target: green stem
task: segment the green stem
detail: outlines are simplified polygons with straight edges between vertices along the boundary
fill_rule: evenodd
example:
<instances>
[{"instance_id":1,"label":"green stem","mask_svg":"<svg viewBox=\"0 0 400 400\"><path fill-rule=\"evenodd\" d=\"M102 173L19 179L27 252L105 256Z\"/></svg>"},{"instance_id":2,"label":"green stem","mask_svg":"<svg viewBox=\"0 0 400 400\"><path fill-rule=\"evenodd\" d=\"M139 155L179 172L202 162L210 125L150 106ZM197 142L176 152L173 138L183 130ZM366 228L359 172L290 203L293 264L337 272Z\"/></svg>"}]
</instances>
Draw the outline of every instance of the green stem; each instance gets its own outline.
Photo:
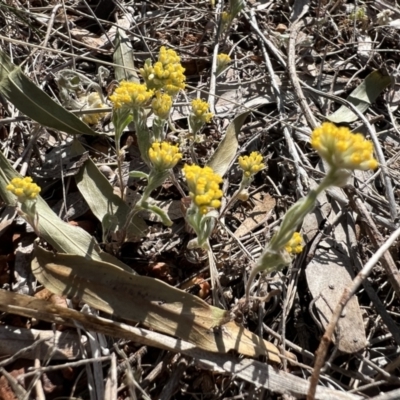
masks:
<instances>
[{"instance_id":1,"label":"green stem","mask_svg":"<svg viewBox=\"0 0 400 400\"><path fill-rule=\"evenodd\" d=\"M124 158L122 154L121 153L120 142L119 137L117 141L117 138L115 142L116 149L117 159L118 177L121 195L122 200L124 200L124 189L123 176L122 165Z\"/></svg>"},{"instance_id":2,"label":"green stem","mask_svg":"<svg viewBox=\"0 0 400 400\"><path fill-rule=\"evenodd\" d=\"M293 234L301 224L308 213L312 211L319 195L329 187L341 183L346 176L347 171L332 168L316 188L310 191L307 196L299 200L289 209L284 217L280 227L271 240L251 271L246 287L246 300L248 300L251 286L258 272L264 271L269 272L283 268L290 263L290 257L284 250L285 246L291 238Z\"/></svg>"},{"instance_id":3,"label":"green stem","mask_svg":"<svg viewBox=\"0 0 400 400\"><path fill-rule=\"evenodd\" d=\"M153 136L155 141L160 141L158 142L164 141L165 137L164 130L164 128L166 121L156 116L155 117L153 121Z\"/></svg>"}]
</instances>

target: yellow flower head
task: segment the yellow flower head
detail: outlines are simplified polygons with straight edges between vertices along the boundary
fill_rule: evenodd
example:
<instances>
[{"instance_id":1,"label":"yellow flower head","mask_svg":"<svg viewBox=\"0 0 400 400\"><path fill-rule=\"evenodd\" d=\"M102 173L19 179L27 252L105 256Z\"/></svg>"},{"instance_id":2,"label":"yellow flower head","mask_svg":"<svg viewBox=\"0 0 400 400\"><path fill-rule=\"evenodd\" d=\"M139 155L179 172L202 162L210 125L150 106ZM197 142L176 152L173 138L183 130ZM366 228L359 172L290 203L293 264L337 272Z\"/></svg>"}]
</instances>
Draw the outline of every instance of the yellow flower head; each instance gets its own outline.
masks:
<instances>
[{"instance_id":1,"label":"yellow flower head","mask_svg":"<svg viewBox=\"0 0 400 400\"><path fill-rule=\"evenodd\" d=\"M155 91L147 89L146 85L133 82L125 81L121 81L119 86L115 90L113 94L109 98L115 108L131 108L135 109L144 107L148 105Z\"/></svg>"},{"instance_id":2,"label":"yellow flower head","mask_svg":"<svg viewBox=\"0 0 400 400\"><path fill-rule=\"evenodd\" d=\"M223 69L231 60L230 56L229 55L224 53L219 53L217 57L217 69Z\"/></svg>"},{"instance_id":3,"label":"yellow flower head","mask_svg":"<svg viewBox=\"0 0 400 400\"><path fill-rule=\"evenodd\" d=\"M165 47L161 47L158 60L153 66L151 60L147 60L143 68L140 69L141 74L145 80L148 87L154 89L158 90L162 89L172 96L176 95L180 90L185 88L185 80L186 78L184 74L185 69L182 66L180 62L180 58L173 49L166 50Z\"/></svg>"},{"instance_id":4,"label":"yellow flower head","mask_svg":"<svg viewBox=\"0 0 400 400\"><path fill-rule=\"evenodd\" d=\"M191 102L193 116L198 120L204 123L209 123L213 116L213 114L209 112L209 107L208 103L200 99L196 99Z\"/></svg>"},{"instance_id":5,"label":"yellow flower head","mask_svg":"<svg viewBox=\"0 0 400 400\"><path fill-rule=\"evenodd\" d=\"M88 109L103 108L107 107L106 106L103 102L98 92L93 92L88 95L86 100L87 104L85 108ZM86 123L86 124L93 125L97 124L102 117L105 116L105 113L96 113L94 114L84 114L82 117L82 121Z\"/></svg>"},{"instance_id":6,"label":"yellow flower head","mask_svg":"<svg viewBox=\"0 0 400 400\"><path fill-rule=\"evenodd\" d=\"M153 99L152 103L152 107L154 114L158 117L162 119L167 119L171 108L172 106L172 99L170 95L157 91L156 93L156 97Z\"/></svg>"},{"instance_id":7,"label":"yellow flower head","mask_svg":"<svg viewBox=\"0 0 400 400\"><path fill-rule=\"evenodd\" d=\"M299 232L294 232L291 239L289 241L285 246L285 249L288 253L293 254L298 254L302 252L304 246L304 242L302 236Z\"/></svg>"},{"instance_id":8,"label":"yellow flower head","mask_svg":"<svg viewBox=\"0 0 400 400\"><path fill-rule=\"evenodd\" d=\"M230 22L231 18L231 14L228 12L225 11L221 13L221 20L224 25L228 24Z\"/></svg>"},{"instance_id":9,"label":"yellow flower head","mask_svg":"<svg viewBox=\"0 0 400 400\"><path fill-rule=\"evenodd\" d=\"M149 150L149 157L152 164L155 169L161 171L171 169L175 166L182 157L182 155L179 151L178 146L170 144L166 142L154 142Z\"/></svg>"},{"instance_id":10,"label":"yellow flower head","mask_svg":"<svg viewBox=\"0 0 400 400\"><path fill-rule=\"evenodd\" d=\"M315 129L311 136L311 145L326 162L332 167L336 168L353 170L358 169L362 170L375 169L378 167L378 162L373 156L373 145L371 141L366 140L362 134L352 134L347 127L336 127L333 123L325 122L322 126Z\"/></svg>"},{"instance_id":11,"label":"yellow flower head","mask_svg":"<svg viewBox=\"0 0 400 400\"><path fill-rule=\"evenodd\" d=\"M189 188L189 194L195 204L199 209L202 214L206 214L208 212L208 208L219 208L221 204L220 200L224 193L220 189L219 184L223 182L222 177L217 174L209 167L202 168L197 165L185 165L183 169Z\"/></svg>"},{"instance_id":12,"label":"yellow flower head","mask_svg":"<svg viewBox=\"0 0 400 400\"><path fill-rule=\"evenodd\" d=\"M33 182L31 177L26 177L24 178L13 178L10 183L10 184L6 186L6 189L11 192L18 197L18 199L21 203L27 200L32 200L36 198L40 192L41 188Z\"/></svg>"},{"instance_id":13,"label":"yellow flower head","mask_svg":"<svg viewBox=\"0 0 400 400\"><path fill-rule=\"evenodd\" d=\"M253 152L248 156L239 156L238 161L240 166L243 170L244 175L248 178L254 175L265 167L262 155L258 152Z\"/></svg>"}]
</instances>

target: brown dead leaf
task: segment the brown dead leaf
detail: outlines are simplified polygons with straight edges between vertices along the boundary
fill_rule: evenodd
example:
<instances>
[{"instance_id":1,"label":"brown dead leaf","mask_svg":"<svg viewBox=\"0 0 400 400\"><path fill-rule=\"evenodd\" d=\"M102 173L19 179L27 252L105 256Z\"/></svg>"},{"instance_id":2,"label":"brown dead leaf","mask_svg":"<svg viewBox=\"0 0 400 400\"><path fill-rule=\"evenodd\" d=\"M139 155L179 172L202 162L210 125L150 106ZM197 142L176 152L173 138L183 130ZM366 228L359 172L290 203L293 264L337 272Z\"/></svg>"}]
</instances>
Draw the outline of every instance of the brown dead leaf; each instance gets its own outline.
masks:
<instances>
[{"instance_id":1,"label":"brown dead leaf","mask_svg":"<svg viewBox=\"0 0 400 400\"><path fill-rule=\"evenodd\" d=\"M352 279L348 271L352 268L350 259L343 253L334 248L335 241L329 239L320 243L320 247L317 251L314 258L308 265L306 269L306 276L309 288L312 295L315 300L315 307L317 311L319 319L325 329L332 317L332 310L334 310L343 293L343 290L351 285ZM364 348L367 343L363 321L357 297L352 297L346 306L342 315L338 323L338 329L335 335L335 342L339 350L343 352L352 354Z\"/></svg>"},{"instance_id":2,"label":"brown dead leaf","mask_svg":"<svg viewBox=\"0 0 400 400\"><path fill-rule=\"evenodd\" d=\"M97 48L98 48L104 45L105 41L103 37L100 37L89 31L85 29L79 28L74 28L70 31L72 37L92 47Z\"/></svg>"},{"instance_id":3,"label":"brown dead leaf","mask_svg":"<svg viewBox=\"0 0 400 400\"><path fill-rule=\"evenodd\" d=\"M18 399L14 393L14 392L9 384L7 378L6 380L5 376L1 376L0 379L0 399L3 400L18 400Z\"/></svg>"},{"instance_id":4,"label":"brown dead leaf","mask_svg":"<svg viewBox=\"0 0 400 400\"><path fill-rule=\"evenodd\" d=\"M235 235L239 238L245 235L250 232L264 220L265 220L268 214L275 207L276 203L275 199L267 193L262 195L261 199L261 195L257 201L256 199L256 205L251 212L248 213L248 216L238 228L235 232Z\"/></svg>"},{"instance_id":5,"label":"brown dead leaf","mask_svg":"<svg viewBox=\"0 0 400 400\"><path fill-rule=\"evenodd\" d=\"M99 310L122 318L129 321L139 322L152 329L181 338L205 350L223 353L233 350L252 357L263 355L274 361L280 361L278 348L232 321L229 322L230 317L228 312L212 306L197 297L184 292L156 279L132 274L112 264L85 259L84 257L64 254L54 254L38 247L35 250L35 258L32 263L32 270L36 278L46 287L57 294L80 298L89 305Z\"/></svg>"}]
</instances>

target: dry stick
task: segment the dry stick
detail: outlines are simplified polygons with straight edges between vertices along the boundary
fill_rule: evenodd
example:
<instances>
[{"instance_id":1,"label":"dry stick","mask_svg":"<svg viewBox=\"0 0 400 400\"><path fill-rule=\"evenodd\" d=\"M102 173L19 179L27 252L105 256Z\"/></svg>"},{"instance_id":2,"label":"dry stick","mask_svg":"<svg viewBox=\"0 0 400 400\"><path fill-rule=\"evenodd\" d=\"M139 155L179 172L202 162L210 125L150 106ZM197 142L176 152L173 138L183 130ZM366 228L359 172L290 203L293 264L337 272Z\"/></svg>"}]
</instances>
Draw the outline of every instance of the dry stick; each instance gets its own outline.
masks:
<instances>
[{"instance_id":1,"label":"dry stick","mask_svg":"<svg viewBox=\"0 0 400 400\"><path fill-rule=\"evenodd\" d=\"M118 387L117 370L117 361L115 353L112 353L111 358L111 365L109 371L108 376L106 380L104 393L105 399L113 400L118 398L118 390L117 392Z\"/></svg>"},{"instance_id":2,"label":"dry stick","mask_svg":"<svg viewBox=\"0 0 400 400\"><path fill-rule=\"evenodd\" d=\"M18 383L17 379L16 379L8 372L3 368L1 366L0 371L0 375L4 376L8 382L14 393L17 397L18 399L22 399L25 397L27 393L23 386Z\"/></svg>"},{"instance_id":3,"label":"dry stick","mask_svg":"<svg viewBox=\"0 0 400 400\"><path fill-rule=\"evenodd\" d=\"M291 80L301 108L307 121L307 122L311 129L315 129L319 125L313 115L305 97L298 78L296 70L296 54L295 50L296 40L301 28L304 26L304 22L301 20L296 20L290 28L291 32L289 37L288 58L288 69L289 75Z\"/></svg>"},{"instance_id":4,"label":"dry stick","mask_svg":"<svg viewBox=\"0 0 400 400\"><path fill-rule=\"evenodd\" d=\"M329 366L331 370L348 377L362 381L364 383L371 383L372 379L364 376L360 372L356 371L350 371L333 364ZM315 358L314 354L298 345L294 343L287 339L286 340L289 347L303 356L313 361ZM266 332L275 338L281 341L282 339L281 335L276 332L264 323L263 322L263 327ZM288 359L289 362L294 365L292 359ZM313 370L312 366L310 370Z\"/></svg>"},{"instance_id":5,"label":"dry stick","mask_svg":"<svg viewBox=\"0 0 400 400\"><path fill-rule=\"evenodd\" d=\"M385 305L384 305L369 281L370 280L366 280L362 283L367 294L373 305L382 319L383 322L386 326L393 340L400 346L400 332L396 323L391 317L387 311ZM353 260L356 270L362 270L362 265L361 261L357 255L353 256Z\"/></svg>"},{"instance_id":6,"label":"dry stick","mask_svg":"<svg viewBox=\"0 0 400 400\"><path fill-rule=\"evenodd\" d=\"M42 46L13 39L0 35L0 40L4 40L11 43L23 46L46 50L52 53L73 57L74 55L69 52L51 48L51 47L46 48ZM87 52L81 55L75 55L76 60L85 60L102 65L113 67L121 67L120 65L86 56L93 53L93 51ZM239 107L243 107L244 110L253 112L255 115L266 116L266 114L250 107L244 107L241 103L228 99L227 100L229 103ZM79 114L88 114L102 112L106 112L110 110L108 107L103 109L95 109L80 111L75 110L74 113ZM7 123L18 121L30 120L28 117L7 118ZM67 62L53 69L53 72L63 68L71 63ZM288 126L293 127L291 123L279 120L274 123L280 123ZM307 135L309 132L296 126L296 130ZM139 72L138 68L123 67L129 71ZM198 90L198 88L190 85L186 85L187 88L194 90ZM271 45L272 51L277 50ZM0 123L0 126L3 125L3 119ZM271 129L272 125L270 125L267 129ZM215 95L218 99L221 96ZM205 94L209 92L204 90ZM263 36L263 40L267 40ZM286 68L286 63L283 64Z\"/></svg>"},{"instance_id":7,"label":"dry stick","mask_svg":"<svg viewBox=\"0 0 400 400\"><path fill-rule=\"evenodd\" d=\"M36 399L39 400L45 400L46 398L44 391L43 386L41 379L40 380L41 374L39 373L38 372L35 385ZM34 363L35 368L37 368L37 369L41 367L40 356L40 349L41 348L37 347L35 353L36 353L36 357ZM29 397L28 394L27 397Z\"/></svg>"},{"instance_id":8,"label":"dry stick","mask_svg":"<svg viewBox=\"0 0 400 400\"><path fill-rule=\"evenodd\" d=\"M32 299L32 297L0 290L0 310L15 314L70 326L75 326L74 321L78 321L85 329L94 330L119 339L123 338L169 351L179 352L189 357L193 357L202 368L212 369L215 371L226 372L231 375L235 374L240 378L250 383L255 383L276 393L288 393L298 397L303 397L308 386L305 380L281 371L265 363L247 359L241 360L229 354L212 353L198 348L194 345L187 342L141 328L135 328L123 323L112 321L101 317L83 314L75 310L67 309L54 305L48 305L44 300ZM322 387L319 387L319 399L333 398L351 400L362 399L358 396L351 395ZM0 369L0 374L5 370Z\"/></svg>"},{"instance_id":9,"label":"dry stick","mask_svg":"<svg viewBox=\"0 0 400 400\"><path fill-rule=\"evenodd\" d=\"M97 23L104 35L107 39L110 45L114 50L115 48L113 41L110 38L107 32L103 26L103 25L99 20L92 9L89 5L86 0L82 0L88 10L89 13Z\"/></svg>"},{"instance_id":10,"label":"dry stick","mask_svg":"<svg viewBox=\"0 0 400 400\"><path fill-rule=\"evenodd\" d=\"M301 196L304 197L303 186L300 178L301 176L306 183L308 180L306 171L301 167L301 161L288 128L286 125L283 125L283 131L286 142L288 147L289 153L292 155L294 167L295 167L296 175L297 186ZM260 44L270 77L281 120L287 119L284 107L284 102L278 85L276 81L275 72L273 68L272 64L263 42L260 43ZM255 17L254 9L251 9L250 14L252 25L252 27L258 27L257 21Z\"/></svg>"},{"instance_id":11,"label":"dry stick","mask_svg":"<svg viewBox=\"0 0 400 400\"><path fill-rule=\"evenodd\" d=\"M284 59L284 57L278 49L274 46L272 42L268 40L258 27L246 13L242 11L243 14L247 20L254 30L263 41L269 50L276 58L279 63L280 63L282 67L286 68L286 62Z\"/></svg>"},{"instance_id":12,"label":"dry stick","mask_svg":"<svg viewBox=\"0 0 400 400\"><path fill-rule=\"evenodd\" d=\"M361 216L361 221L367 232L368 236L377 250L384 242L379 231L360 198L355 197L355 189L344 189L349 199L351 207L357 214ZM389 252L384 254L382 260L382 264L393 288L398 298L400 299L400 276L399 271L390 253Z\"/></svg>"},{"instance_id":13,"label":"dry stick","mask_svg":"<svg viewBox=\"0 0 400 400\"><path fill-rule=\"evenodd\" d=\"M39 372L42 373L55 371L64 369L69 368L74 368L86 365L92 363L97 362L110 361L111 356L100 356L102 357L89 358L71 362L67 362L63 364L58 365L54 365L42 367L34 367L35 369L21 375L21 378L25 379L29 377L33 376Z\"/></svg>"},{"instance_id":14,"label":"dry stick","mask_svg":"<svg viewBox=\"0 0 400 400\"><path fill-rule=\"evenodd\" d=\"M181 357L178 362L169 379L158 399L161 400L167 400L171 399L178 389L180 381L184 373L187 369L189 364L187 358Z\"/></svg>"},{"instance_id":15,"label":"dry stick","mask_svg":"<svg viewBox=\"0 0 400 400\"><path fill-rule=\"evenodd\" d=\"M58 10L61 6L61 4L57 4L54 8L51 14L45 38L43 44L44 47L47 47L51 32L53 28L55 17ZM40 67L44 55L44 51L40 51L39 56L37 62L38 67Z\"/></svg>"},{"instance_id":16,"label":"dry stick","mask_svg":"<svg viewBox=\"0 0 400 400\"><path fill-rule=\"evenodd\" d=\"M209 90L208 102L210 109L211 113L215 114L215 101L216 81L217 77L216 73L217 69L217 63L219 47L219 43L218 42L221 31L221 19L220 17L217 29L213 53L212 62L210 81ZM218 15L220 11L221 7L221 1L218 1L215 11L215 14Z\"/></svg>"},{"instance_id":17,"label":"dry stick","mask_svg":"<svg viewBox=\"0 0 400 400\"><path fill-rule=\"evenodd\" d=\"M303 82L301 82L308 90L313 92L319 95L332 99L340 104L344 105L349 108L360 118L366 127L370 135L374 145L375 150L380 166L382 177L385 183L385 189L386 197L389 203L390 211L391 216L393 220L397 220L397 209L396 202L394 196L394 192L389 174L388 174L386 162L383 152L378 139L370 123L366 117L359 111L355 105L346 100L334 95L324 93L324 92L315 89Z\"/></svg>"},{"instance_id":18,"label":"dry stick","mask_svg":"<svg viewBox=\"0 0 400 400\"><path fill-rule=\"evenodd\" d=\"M120 65L91 57L87 57L86 55L80 55L72 54L69 52L51 48L52 47L46 47L39 45L37 45L14 39L12 39L2 35L0 35L0 39L1 39L14 44L24 46L28 46L34 48L46 50L50 52L71 57L76 57L73 59L77 60L79 59L97 63L103 65L114 67L121 67ZM136 68L123 67L127 70L136 72L139 70ZM90 52L84 54L90 54Z\"/></svg>"},{"instance_id":19,"label":"dry stick","mask_svg":"<svg viewBox=\"0 0 400 400\"><path fill-rule=\"evenodd\" d=\"M369 275L375 265L387 251L400 235L400 228L398 228L376 252L365 265L361 271L357 274L350 287L345 289L333 313L330 321L322 338L319 346L316 352L316 358L313 373L310 380L310 384L307 396L307 400L314 400L320 371L323 366L330 342L336 325L344 308L350 299L356 292L362 283Z\"/></svg>"},{"instance_id":20,"label":"dry stick","mask_svg":"<svg viewBox=\"0 0 400 400\"><path fill-rule=\"evenodd\" d=\"M2 368L12 363L20 358L25 358L23 357L26 353L30 353L33 350L39 345L45 342L46 342L47 338L43 338L36 341L31 345L21 349L16 353L10 357L0 362L0 368Z\"/></svg>"},{"instance_id":21,"label":"dry stick","mask_svg":"<svg viewBox=\"0 0 400 400\"><path fill-rule=\"evenodd\" d=\"M65 18L65 29L67 30L69 41L71 51L72 55L72 69L75 70L76 70L76 57L74 53L74 48L72 44L72 37L71 32L69 26L69 22L67 12L65 8L65 0L62 0L62 4Z\"/></svg>"}]
</instances>

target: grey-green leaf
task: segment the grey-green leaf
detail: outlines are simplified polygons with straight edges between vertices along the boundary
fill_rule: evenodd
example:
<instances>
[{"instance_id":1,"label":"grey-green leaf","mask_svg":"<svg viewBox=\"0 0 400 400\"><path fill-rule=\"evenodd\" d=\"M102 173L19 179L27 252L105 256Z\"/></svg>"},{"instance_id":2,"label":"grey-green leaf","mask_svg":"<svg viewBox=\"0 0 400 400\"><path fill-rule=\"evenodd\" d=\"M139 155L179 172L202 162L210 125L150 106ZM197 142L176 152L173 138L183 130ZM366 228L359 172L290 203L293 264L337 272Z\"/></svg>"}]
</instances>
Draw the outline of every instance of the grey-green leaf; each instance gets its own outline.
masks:
<instances>
[{"instance_id":1,"label":"grey-green leaf","mask_svg":"<svg viewBox=\"0 0 400 400\"><path fill-rule=\"evenodd\" d=\"M130 177L135 178L144 179L148 179L149 175L147 173L140 171L130 171L129 174Z\"/></svg>"},{"instance_id":2,"label":"grey-green leaf","mask_svg":"<svg viewBox=\"0 0 400 400\"><path fill-rule=\"evenodd\" d=\"M55 250L65 253L74 254L94 260L101 261L110 262L124 269L129 269L129 267L111 255L102 251L94 238L88 233L79 227L73 226L61 220L52 210L42 198L38 195L36 205L36 210L38 215L36 229L40 237L50 244ZM0 195L7 204L12 205L16 205L16 197L5 189L6 185L15 177L21 177L10 165L1 151L0 154Z\"/></svg>"},{"instance_id":3,"label":"grey-green leaf","mask_svg":"<svg viewBox=\"0 0 400 400\"><path fill-rule=\"evenodd\" d=\"M129 39L124 31L118 28L116 35L114 45L115 43L115 50L113 56L113 62L121 66L121 67L114 67L115 76L118 81L125 80L139 83L139 79L135 69L133 58L133 53L132 48L130 44Z\"/></svg>"},{"instance_id":4,"label":"grey-green leaf","mask_svg":"<svg viewBox=\"0 0 400 400\"><path fill-rule=\"evenodd\" d=\"M351 103L363 114L377 98L386 87L390 85L391 81L391 77L383 75L380 71L376 70L369 74L361 84L348 96L347 100ZM359 118L355 113L343 104L339 109L326 118L330 121L337 124L342 123L350 123L355 121Z\"/></svg>"},{"instance_id":5,"label":"grey-green leaf","mask_svg":"<svg viewBox=\"0 0 400 400\"><path fill-rule=\"evenodd\" d=\"M24 75L20 69L11 63L7 55L0 51L0 91L5 98L9 101L20 111L35 121L42 125L74 135L82 134L93 135L99 135L73 114L65 109L54 101L43 91Z\"/></svg>"},{"instance_id":6,"label":"grey-green leaf","mask_svg":"<svg viewBox=\"0 0 400 400\"><path fill-rule=\"evenodd\" d=\"M113 220L113 231L122 229L126 223L127 217L131 210L129 206L118 196L113 192L113 188L104 175L100 171L90 158L86 161L84 166L76 176L76 180L78 188L96 217L102 222L106 216L108 221L112 215L117 218ZM143 219L135 215L128 226L127 232L128 236L140 237L144 236L147 226Z\"/></svg>"},{"instance_id":7,"label":"grey-green leaf","mask_svg":"<svg viewBox=\"0 0 400 400\"><path fill-rule=\"evenodd\" d=\"M213 169L217 173L222 176L224 176L235 157L237 152L238 144L238 137L242 126L245 120L249 114L249 112L246 112L236 117L230 124L227 129L226 134L224 138L219 145L217 149L210 159L207 165Z\"/></svg>"}]
</instances>

